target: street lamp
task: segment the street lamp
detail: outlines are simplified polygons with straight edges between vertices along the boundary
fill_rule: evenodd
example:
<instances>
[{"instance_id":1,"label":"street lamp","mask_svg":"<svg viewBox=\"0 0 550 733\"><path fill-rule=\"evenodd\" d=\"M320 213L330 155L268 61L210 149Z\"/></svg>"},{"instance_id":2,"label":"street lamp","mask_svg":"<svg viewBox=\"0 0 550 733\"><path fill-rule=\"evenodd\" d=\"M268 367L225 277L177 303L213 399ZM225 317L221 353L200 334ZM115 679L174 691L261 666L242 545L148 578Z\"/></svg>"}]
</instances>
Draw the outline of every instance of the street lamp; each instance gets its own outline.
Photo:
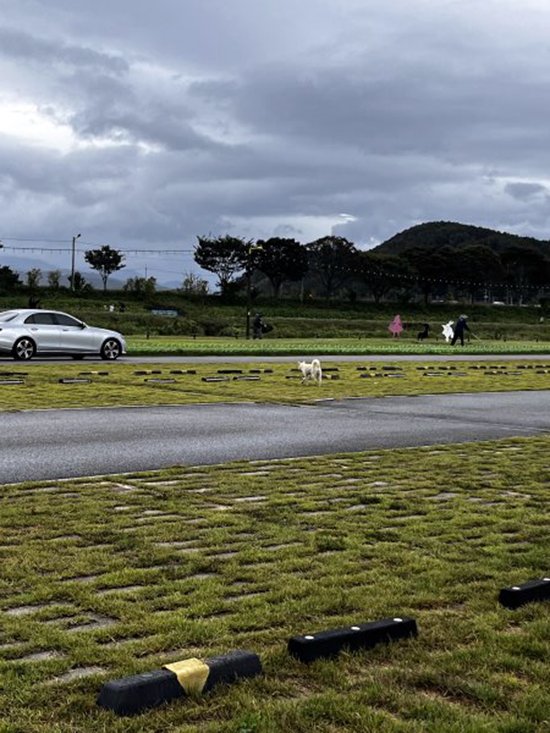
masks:
<instances>
[{"instance_id":1,"label":"street lamp","mask_svg":"<svg viewBox=\"0 0 550 733\"><path fill-rule=\"evenodd\" d=\"M72 237L72 250L71 273L70 283L71 287L71 291L74 292L75 262L75 249L76 241L81 235L80 233Z\"/></svg>"},{"instance_id":2,"label":"street lamp","mask_svg":"<svg viewBox=\"0 0 550 733\"><path fill-rule=\"evenodd\" d=\"M246 267L246 340L250 340L250 324L251 294L251 257L253 251L263 250L263 245L253 245L250 243L247 248Z\"/></svg>"}]
</instances>

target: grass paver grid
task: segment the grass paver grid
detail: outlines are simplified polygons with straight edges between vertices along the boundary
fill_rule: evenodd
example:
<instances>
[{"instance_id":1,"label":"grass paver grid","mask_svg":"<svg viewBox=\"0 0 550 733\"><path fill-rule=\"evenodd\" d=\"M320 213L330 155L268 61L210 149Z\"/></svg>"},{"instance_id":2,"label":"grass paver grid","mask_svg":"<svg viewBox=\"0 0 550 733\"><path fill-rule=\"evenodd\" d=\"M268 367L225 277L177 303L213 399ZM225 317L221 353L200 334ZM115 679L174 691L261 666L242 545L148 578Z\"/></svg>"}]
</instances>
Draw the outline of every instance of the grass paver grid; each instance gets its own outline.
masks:
<instances>
[{"instance_id":1,"label":"grass paver grid","mask_svg":"<svg viewBox=\"0 0 550 733\"><path fill-rule=\"evenodd\" d=\"M92 376L87 383L60 383L59 379L75 379L82 370L82 366L64 365L54 363L32 366L23 384L0 386L0 410L11 410L72 407L137 406L248 401L278 403L303 403L321 399L333 399L435 393L550 389L550 369L539 369L504 361L498 365L480 362L461 366L462 371L456 371L456 364L435 365L429 372L417 362L400 365L398 375L384 367L392 367L391 362L376 367L376 372L362 371L359 364L340 363L336 360L322 364L328 369L338 367L338 380L325 379L321 387L311 384L302 385L300 377L292 373L293 366L288 364L271 364L270 373L262 374L259 381L242 381L226 377L227 381L204 382L204 378L219 380L220 365L196 365L196 374L177 375L174 381L168 383L147 381L147 377L136 375L134 365L119 363L111 365L107 376ZM170 374L170 366L160 365L161 376ZM254 366L250 364L242 367L248 373ZM0 366L0 377L9 370ZM366 358L364 366L370 368Z\"/></svg>"},{"instance_id":2,"label":"grass paver grid","mask_svg":"<svg viewBox=\"0 0 550 733\"><path fill-rule=\"evenodd\" d=\"M0 486L0 732L5 733L127 731L327 731L545 731L550 724L549 692L550 608L542 602L510 611L497 604L499 588L548 574L550 540L548 496L550 436L276 461L237 462L218 466L182 468L120 476ZM206 657L240 648L258 652L266 675L197 699L188 699L126 720L95 707L95 697L104 680L159 668L162 664L191 656ZM292 635L398 615L410 615L418 619L419 639L304 666L287 655L284 643Z\"/></svg>"}]
</instances>

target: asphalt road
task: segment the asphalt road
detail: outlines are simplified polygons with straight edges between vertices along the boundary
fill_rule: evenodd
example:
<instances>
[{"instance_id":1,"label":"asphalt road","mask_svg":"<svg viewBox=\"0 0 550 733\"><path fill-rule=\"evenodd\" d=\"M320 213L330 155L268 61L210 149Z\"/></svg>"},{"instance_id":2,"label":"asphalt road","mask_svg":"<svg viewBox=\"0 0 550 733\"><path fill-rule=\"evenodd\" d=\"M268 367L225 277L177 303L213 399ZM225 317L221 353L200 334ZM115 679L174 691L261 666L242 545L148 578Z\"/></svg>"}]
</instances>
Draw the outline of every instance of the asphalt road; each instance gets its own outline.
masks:
<instances>
[{"instance_id":1,"label":"asphalt road","mask_svg":"<svg viewBox=\"0 0 550 733\"><path fill-rule=\"evenodd\" d=\"M178 406L27 411L2 414L0 421L0 479L2 483L146 470L176 465L209 464L236 459L266 459L374 449L476 441L503 437L536 435L550 431L550 391L515 392L353 399L320 402L306 406L270 405L246 403Z\"/></svg>"}]
</instances>

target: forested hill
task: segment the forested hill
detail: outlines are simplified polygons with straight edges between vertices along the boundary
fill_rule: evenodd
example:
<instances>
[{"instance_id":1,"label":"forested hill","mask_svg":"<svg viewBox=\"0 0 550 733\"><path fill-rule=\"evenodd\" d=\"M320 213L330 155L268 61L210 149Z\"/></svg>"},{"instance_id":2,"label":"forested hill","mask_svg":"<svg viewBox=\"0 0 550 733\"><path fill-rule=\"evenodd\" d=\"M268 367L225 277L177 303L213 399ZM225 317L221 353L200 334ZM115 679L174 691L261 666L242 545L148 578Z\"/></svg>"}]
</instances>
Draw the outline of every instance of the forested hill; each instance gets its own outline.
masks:
<instances>
[{"instance_id":1,"label":"forested hill","mask_svg":"<svg viewBox=\"0 0 550 733\"><path fill-rule=\"evenodd\" d=\"M437 249L446 246L457 248L476 246L482 245L491 248L498 254L516 247L536 249L547 257L550 257L550 242L529 237L525 237L480 227L452 222L429 222L414 226L395 235L370 251L383 255L399 255L412 248Z\"/></svg>"}]
</instances>

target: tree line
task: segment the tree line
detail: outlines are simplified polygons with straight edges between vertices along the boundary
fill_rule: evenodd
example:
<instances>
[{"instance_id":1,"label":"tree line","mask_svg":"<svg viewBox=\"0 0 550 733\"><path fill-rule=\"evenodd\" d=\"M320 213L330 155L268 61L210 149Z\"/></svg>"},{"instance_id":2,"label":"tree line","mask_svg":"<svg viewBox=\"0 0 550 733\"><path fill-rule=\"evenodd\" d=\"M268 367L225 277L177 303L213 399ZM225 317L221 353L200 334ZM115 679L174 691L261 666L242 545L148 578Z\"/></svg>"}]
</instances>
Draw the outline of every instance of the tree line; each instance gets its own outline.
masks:
<instances>
[{"instance_id":1,"label":"tree line","mask_svg":"<svg viewBox=\"0 0 550 733\"><path fill-rule=\"evenodd\" d=\"M547 253L528 241L493 247L475 239L456 241L448 238L435 244L426 237L426 244L417 236L408 247L401 244L398 251L384 245L369 251L362 250L346 238L330 235L304 245L292 238L247 239L226 235L215 237L198 236L193 258L200 268L215 275L220 298L226 301L241 297L246 293L248 297L267 296L279 298L283 292L289 297L357 300L368 297L378 303L383 300L414 301L420 297L427 303L436 299L503 300L520 304L540 300L550 289L550 259ZM106 293L109 276L125 267L123 252L106 245L98 249L86 251L84 257L89 266L99 273ZM123 289L130 294L147 298L156 291L156 278L133 277L127 280ZM207 281L193 274L186 274L180 291L187 295L206 295L209 289ZM0 268L0 292L11 292L23 285L16 272L5 266ZM92 289L79 271L68 278L71 291L82 294ZM43 274L35 267L26 274L26 288L32 292L40 285ZM55 290L61 287L61 271L53 270L47 274L48 287Z\"/></svg>"},{"instance_id":2,"label":"tree line","mask_svg":"<svg viewBox=\"0 0 550 733\"><path fill-rule=\"evenodd\" d=\"M105 245L97 249L85 251L84 257L90 268L97 271L102 281L104 293L106 292L108 279L111 274L125 267L124 254L108 245ZM25 282L21 281L18 273L8 266L1 266L0 271L0 293L12 293L22 286L26 287L31 293L37 290L42 284L44 274L40 268L31 268L26 274ZM82 294L93 289L91 285L80 272L76 271L67 277L68 285L72 291ZM62 274L59 268L46 273L47 285L51 290L57 290L63 287L62 280Z\"/></svg>"},{"instance_id":3,"label":"tree line","mask_svg":"<svg viewBox=\"0 0 550 733\"><path fill-rule=\"evenodd\" d=\"M197 265L217 276L220 295L226 298L253 285L258 294L279 297L283 284L300 284L300 290L326 299L368 297L378 303L383 299L412 300L421 296L426 303L438 298L450 298L493 301L497 297L521 303L540 299L550 287L550 258L534 246L513 244L498 251L484 244L463 242L459 245L424 246L416 244L397 253L385 253L383 245L375 250L360 250L349 240L336 236L326 236L304 245L291 238L274 238L254 241L226 235L218 237L200 237L193 256Z\"/></svg>"}]
</instances>

